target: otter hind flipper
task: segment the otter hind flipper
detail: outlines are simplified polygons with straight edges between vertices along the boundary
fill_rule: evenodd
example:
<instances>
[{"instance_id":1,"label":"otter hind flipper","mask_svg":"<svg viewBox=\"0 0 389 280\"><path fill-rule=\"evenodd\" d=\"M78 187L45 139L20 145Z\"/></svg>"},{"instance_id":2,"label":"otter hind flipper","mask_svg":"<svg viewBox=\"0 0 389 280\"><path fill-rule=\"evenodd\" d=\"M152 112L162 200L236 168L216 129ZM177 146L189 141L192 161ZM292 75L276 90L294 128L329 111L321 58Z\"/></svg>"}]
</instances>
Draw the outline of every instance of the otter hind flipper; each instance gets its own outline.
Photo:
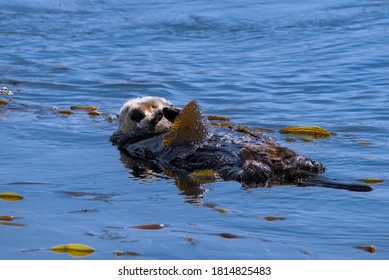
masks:
<instances>
[{"instance_id":1,"label":"otter hind flipper","mask_svg":"<svg viewBox=\"0 0 389 280\"><path fill-rule=\"evenodd\" d=\"M180 112L178 116L175 118L174 123L170 131L163 137L162 142L165 148L172 146L178 146L186 144L197 144L202 143L209 139L212 133L212 129L210 124L207 118L203 113L199 105L195 99L186 105Z\"/></svg>"}]
</instances>

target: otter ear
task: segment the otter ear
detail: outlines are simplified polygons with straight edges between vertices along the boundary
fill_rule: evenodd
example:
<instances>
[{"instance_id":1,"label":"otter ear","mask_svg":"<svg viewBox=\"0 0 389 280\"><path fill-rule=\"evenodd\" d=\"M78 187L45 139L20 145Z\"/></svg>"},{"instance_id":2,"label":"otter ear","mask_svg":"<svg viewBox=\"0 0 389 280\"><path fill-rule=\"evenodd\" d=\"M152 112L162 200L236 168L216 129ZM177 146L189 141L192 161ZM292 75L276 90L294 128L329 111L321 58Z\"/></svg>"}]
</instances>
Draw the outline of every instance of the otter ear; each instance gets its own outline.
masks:
<instances>
[{"instance_id":1,"label":"otter ear","mask_svg":"<svg viewBox=\"0 0 389 280\"><path fill-rule=\"evenodd\" d=\"M178 115L180 114L181 110L181 109L171 106L167 107L164 107L163 110L163 114L165 118L169 120L169 121L173 123Z\"/></svg>"}]
</instances>

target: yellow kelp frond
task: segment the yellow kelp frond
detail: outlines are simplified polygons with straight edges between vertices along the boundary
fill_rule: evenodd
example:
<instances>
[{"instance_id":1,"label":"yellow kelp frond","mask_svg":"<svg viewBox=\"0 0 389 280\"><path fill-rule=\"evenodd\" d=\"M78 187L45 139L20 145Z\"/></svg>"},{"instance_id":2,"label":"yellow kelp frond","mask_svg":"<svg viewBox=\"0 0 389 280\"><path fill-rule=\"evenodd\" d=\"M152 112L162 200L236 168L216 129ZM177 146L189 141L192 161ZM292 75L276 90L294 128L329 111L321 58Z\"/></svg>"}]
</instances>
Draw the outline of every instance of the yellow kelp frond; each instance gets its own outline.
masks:
<instances>
[{"instance_id":1,"label":"yellow kelp frond","mask_svg":"<svg viewBox=\"0 0 389 280\"><path fill-rule=\"evenodd\" d=\"M77 105L73 105L75 106L71 106L70 109L73 110L82 110L91 111L95 111L99 108L96 106L87 106Z\"/></svg>"},{"instance_id":2,"label":"yellow kelp frond","mask_svg":"<svg viewBox=\"0 0 389 280\"><path fill-rule=\"evenodd\" d=\"M317 138L325 138L330 136L331 134L330 132L319 126L291 126L278 130L282 134L290 134L302 136L311 136Z\"/></svg>"},{"instance_id":3,"label":"yellow kelp frond","mask_svg":"<svg viewBox=\"0 0 389 280\"><path fill-rule=\"evenodd\" d=\"M353 246L354 248L362 250L370 253L373 254L376 252L376 248L375 245L368 245L366 246Z\"/></svg>"},{"instance_id":4,"label":"yellow kelp frond","mask_svg":"<svg viewBox=\"0 0 389 280\"><path fill-rule=\"evenodd\" d=\"M164 228L166 226L163 224L146 224L142 225L134 226L134 228L146 230L156 230Z\"/></svg>"},{"instance_id":5,"label":"yellow kelp frond","mask_svg":"<svg viewBox=\"0 0 389 280\"><path fill-rule=\"evenodd\" d=\"M257 133L254 132L246 126L240 125L239 125L234 129L238 132L242 132L255 138L261 138L261 135Z\"/></svg>"},{"instance_id":6,"label":"yellow kelp frond","mask_svg":"<svg viewBox=\"0 0 389 280\"><path fill-rule=\"evenodd\" d=\"M95 249L83 244L60 244L49 249L52 251L58 253L67 253L72 256L77 257L81 257L89 255L95 252Z\"/></svg>"},{"instance_id":7,"label":"yellow kelp frond","mask_svg":"<svg viewBox=\"0 0 389 280\"><path fill-rule=\"evenodd\" d=\"M5 216L0 216L0 220L7 221L11 221L15 218L13 216L7 215L3 215Z\"/></svg>"},{"instance_id":8,"label":"yellow kelp frond","mask_svg":"<svg viewBox=\"0 0 389 280\"><path fill-rule=\"evenodd\" d=\"M361 181L367 184L378 184L384 182L384 180L379 178L365 178L361 179Z\"/></svg>"},{"instance_id":9,"label":"yellow kelp frond","mask_svg":"<svg viewBox=\"0 0 389 280\"><path fill-rule=\"evenodd\" d=\"M4 193L0 193L0 199L5 201L14 202L18 201L23 199L24 198L20 195L16 193L8 192L2 192Z\"/></svg>"},{"instance_id":10,"label":"yellow kelp frond","mask_svg":"<svg viewBox=\"0 0 389 280\"><path fill-rule=\"evenodd\" d=\"M200 170L194 171L189 175L196 177L214 177L220 175L217 172L211 169L206 169L204 170Z\"/></svg>"},{"instance_id":11,"label":"yellow kelp frond","mask_svg":"<svg viewBox=\"0 0 389 280\"><path fill-rule=\"evenodd\" d=\"M200 107L196 100L193 100L186 105L175 120L173 125L170 131L163 137L162 142L164 147L181 145L190 143L192 144L199 143L203 142L209 138L211 133L211 126L206 116L204 116Z\"/></svg>"},{"instance_id":12,"label":"yellow kelp frond","mask_svg":"<svg viewBox=\"0 0 389 280\"><path fill-rule=\"evenodd\" d=\"M104 114L104 113L96 111L89 111L88 114L90 116L100 116Z\"/></svg>"},{"instance_id":13,"label":"yellow kelp frond","mask_svg":"<svg viewBox=\"0 0 389 280\"><path fill-rule=\"evenodd\" d=\"M211 120L226 121L230 121L230 118L222 116L207 115L209 116L207 116L208 120L212 121Z\"/></svg>"}]
</instances>

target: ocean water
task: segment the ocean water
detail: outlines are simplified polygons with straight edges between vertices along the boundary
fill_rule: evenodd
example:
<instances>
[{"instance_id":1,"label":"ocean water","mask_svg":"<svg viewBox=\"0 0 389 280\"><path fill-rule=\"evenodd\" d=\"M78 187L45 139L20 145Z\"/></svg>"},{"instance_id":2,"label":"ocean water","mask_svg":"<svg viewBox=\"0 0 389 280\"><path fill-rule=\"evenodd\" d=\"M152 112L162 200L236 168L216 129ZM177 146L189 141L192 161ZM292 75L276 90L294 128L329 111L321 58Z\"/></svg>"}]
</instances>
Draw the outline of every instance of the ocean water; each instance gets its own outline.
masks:
<instances>
[{"instance_id":1,"label":"ocean water","mask_svg":"<svg viewBox=\"0 0 389 280\"><path fill-rule=\"evenodd\" d=\"M278 1L176 1L0 0L0 87L6 87L14 93L13 97L0 96L8 104L0 106L0 193L11 192L23 196L21 201L0 200L0 216L13 216L13 220L0 219L0 259L350 259L389 259L389 140L389 2L384 0ZM283 186L245 190L236 182L210 182L203 187L203 195L195 198L190 191L177 188L174 178L127 164L108 140L117 127L117 120L108 121L106 116L115 115L128 98L150 95L161 96L181 107L196 98L206 114L230 117L233 123L253 127L266 127L276 132L264 132L277 139L278 143L325 163L327 177L342 180L381 179L381 183L372 185L373 192L361 193L315 187ZM278 133L279 129L293 125L318 125L334 133L329 138L306 142L297 137L295 142L286 142L288 136ZM49 250L53 245L79 243L95 248L94 254L77 257ZM53 106L65 110L74 105L98 106L102 116L91 116L82 110L68 116L52 110ZM147 224L164 224L160 229L148 230L135 227ZM375 254L356 247L375 245ZM118 257L114 251L133 253Z\"/></svg>"}]
</instances>

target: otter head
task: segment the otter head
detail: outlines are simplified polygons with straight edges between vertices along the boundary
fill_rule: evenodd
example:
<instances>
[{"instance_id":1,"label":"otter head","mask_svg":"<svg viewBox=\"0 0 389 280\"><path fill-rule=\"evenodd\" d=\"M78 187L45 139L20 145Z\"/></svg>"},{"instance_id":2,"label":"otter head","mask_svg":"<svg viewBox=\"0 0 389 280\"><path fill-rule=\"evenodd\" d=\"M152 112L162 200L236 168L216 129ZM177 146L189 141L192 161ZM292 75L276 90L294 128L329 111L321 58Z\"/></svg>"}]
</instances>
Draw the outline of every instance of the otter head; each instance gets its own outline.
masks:
<instances>
[{"instance_id":1,"label":"otter head","mask_svg":"<svg viewBox=\"0 0 389 280\"><path fill-rule=\"evenodd\" d=\"M165 132L169 130L172 124L169 120L164 117L164 108L168 108L172 107L172 104L163 98L157 97L144 97L142 98L137 98L128 100L123 106L120 111L118 115L119 122L119 126L118 130L123 134L127 134L135 130L138 130L146 132Z\"/></svg>"}]
</instances>

